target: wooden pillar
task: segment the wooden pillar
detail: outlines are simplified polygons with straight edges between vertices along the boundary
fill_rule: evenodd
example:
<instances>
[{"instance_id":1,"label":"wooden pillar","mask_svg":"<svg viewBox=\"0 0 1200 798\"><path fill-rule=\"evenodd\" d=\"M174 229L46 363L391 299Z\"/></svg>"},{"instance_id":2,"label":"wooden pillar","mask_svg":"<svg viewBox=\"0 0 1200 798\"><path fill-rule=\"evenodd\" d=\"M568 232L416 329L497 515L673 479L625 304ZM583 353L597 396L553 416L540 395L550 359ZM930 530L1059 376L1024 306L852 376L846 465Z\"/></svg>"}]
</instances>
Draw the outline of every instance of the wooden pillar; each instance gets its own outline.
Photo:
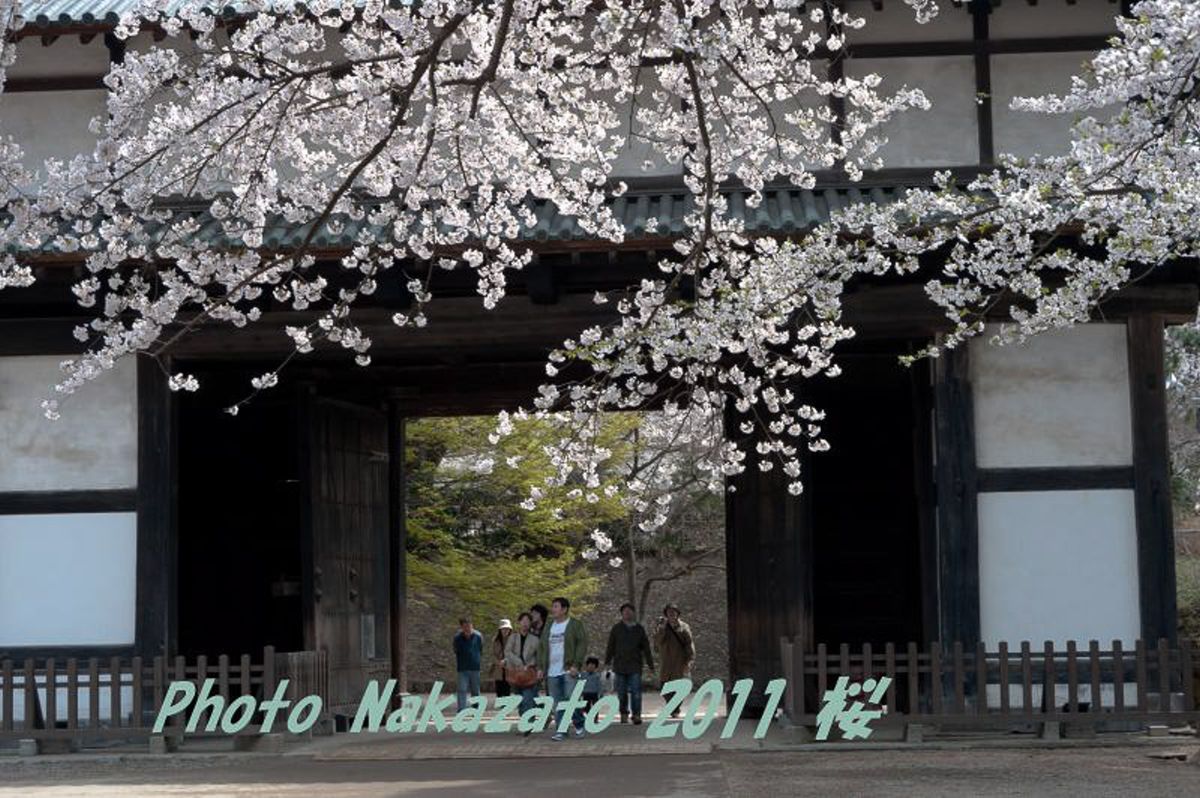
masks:
<instances>
[{"instance_id":1,"label":"wooden pillar","mask_svg":"<svg viewBox=\"0 0 1200 798\"><path fill-rule=\"evenodd\" d=\"M301 591L303 640L304 650L316 651L319 645L317 604L320 596L318 582L315 533L314 500L315 483L313 441L314 407L316 390L313 383L302 381L297 383L295 390L297 471L300 482L298 496L299 541L301 565Z\"/></svg>"},{"instance_id":2,"label":"wooden pillar","mask_svg":"<svg viewBox=\"0 0 1200 798\"><path fill-rule=\"evenodd\" d=\"M976 44L974 60L977 122L977 135L980 165L992 165L995 161L995 150L993 136L992 86L990 54L985 48L986 43L990 36L989 16L992 9L990 0L976 0L970 5L973 27L973 39Z\"/></svg>"},{"instance_id":3,"label":"wooden pillar","mask_svg":"<svg viewBox=\"0 0 1200 798\"><path fill-rule=\"evenodd\" d=\"M388 404L388 453L389 457L388 498L389 505L388 570L391 675L397 682L396 696L408 690L406 660L406 544L407 534L406 511L406 473L405 462L406 440L406 421L397 402L394 398Z\"/></svg>"},{"instance_id":4,"label":"wooden pillar","mask_svg":"<svg viewBox=\"0 0 1200 798\"><path fill-rule=\"evenodd\" d=\"M806 642L805 651L812 646L812 530L807 518L807 503L803 496L792 496L787 489L789 479L778 467L764 474L755 465L726 483L735 490L726 494L726 553L730 682L745 678L754 679L754 689L746 705L747 717L761 712L765 703L763 689L771 679L783 676L780 647L781 638L799 636ZM742 418L731 410L726 417L726 435L752 454L755 444L737 429Z\"/></svg>"},{"instance_id":5,"label":"wooden pillar","mask_svg":"<svg viewBox=\"0 0 1200 798\"><path fill-rule=\"evenodd\" d=\"M1127 323L1136 528L1138 558L1141 637L1149 642L1164 637L1174 643L1177 633L1176 580L1164 369L1163 319L1160 315L1142 312L1130 316Z\"/></svg>"},{"instance_id":6,"label":"wooden pillar","mask_svg":"<svg viewBox=\"0 0 1200 798\"><path fill-rule=\"evenodd\" d=\"M940 639L944 646L960 641L964 646L973 647L980 639L979 557L976 465L972 399L968 368L968 346L964 344L941 355L935 362L935 383L936 485L938 532L938 594L940 613Z\"/></svg>"},{"instance_id":7,"label":"wooden pillar","mask_svg":"<svg viewBox=\"0 0 1200 798\"><path fill-rule=\"evenodd\" d=\"M137 376L138 458L137 475L137 565L135 652L142 657L168 656L177 650L177 533L176 514L178 485L176 463L176 404L167 384L167 378L162 369L151 359L144 357L138 361Z\"/></svg>"}]
</instances>

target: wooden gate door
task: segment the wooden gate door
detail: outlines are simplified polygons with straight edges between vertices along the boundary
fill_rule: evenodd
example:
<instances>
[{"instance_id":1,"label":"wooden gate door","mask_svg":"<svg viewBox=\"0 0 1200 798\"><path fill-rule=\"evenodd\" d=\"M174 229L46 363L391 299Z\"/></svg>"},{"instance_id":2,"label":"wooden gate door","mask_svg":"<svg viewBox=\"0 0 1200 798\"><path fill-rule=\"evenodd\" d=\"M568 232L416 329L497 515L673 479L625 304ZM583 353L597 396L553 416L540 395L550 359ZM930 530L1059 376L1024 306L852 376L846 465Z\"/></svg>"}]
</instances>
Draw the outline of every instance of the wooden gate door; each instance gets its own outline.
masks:
<instances>
[{"instance_id":1,"label":"wooden gate door","mask_svg":"<svg viewBox=\"0 0 1200 798\"><path fill-rule=\"evenodd\" d=\"M305 461L301 473L307 475L308 489L303 491L305 526L305 642L308 649L327 652L330 684L325 707L335 714L344 714L356 707L371 672L386 671L389 654L387 545L388 519L388 449L386 412L309 394L301 401L301 442Z\"/></svg>"}]
</instances>

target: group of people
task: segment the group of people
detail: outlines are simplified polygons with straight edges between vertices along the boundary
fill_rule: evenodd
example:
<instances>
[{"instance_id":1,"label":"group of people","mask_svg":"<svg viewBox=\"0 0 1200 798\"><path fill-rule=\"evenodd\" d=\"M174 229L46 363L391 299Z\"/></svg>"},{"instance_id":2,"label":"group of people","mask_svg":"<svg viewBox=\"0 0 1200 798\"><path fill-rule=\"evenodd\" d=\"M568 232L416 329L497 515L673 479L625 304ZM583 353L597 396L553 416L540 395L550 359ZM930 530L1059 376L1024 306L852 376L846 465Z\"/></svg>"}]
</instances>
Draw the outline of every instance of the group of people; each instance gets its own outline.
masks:
<instances>
[{"instance_id":1,"label":"group of people","mask_svg":"<svg viewBox=\"0 0 1200 798\"><path fill-rule=\"evenodd\" d=\"M618 698L621 723L642 723L642 668L655 671L654 652L658 653L660 684L687 676L695 659L695 646L691 631L674 603L666 604L651 636L637 619L634 606L627 602L620 607L620 618L610 630L603 660L589 653L588 633L582 621L570 616L570 600L558 596L548 606L538 603L518 615L516 629L509 619L501 619L491 645L489 672L494 677L496 696L521 695L520 713L530 710L543 687L556 706L574 693L577 681L584 680L583 696L589 709L600 696L612 690ZM480 695L481 673L484 656L484 639L469 617L462 617L452 643L456 655L458 711L465 709L470 698ZM576 738L584 736L584 711L576 710L571 718ZM565 740L565 733L558 731L564 711L556 708L553 741Z\"/></svg>"}]
</instances>

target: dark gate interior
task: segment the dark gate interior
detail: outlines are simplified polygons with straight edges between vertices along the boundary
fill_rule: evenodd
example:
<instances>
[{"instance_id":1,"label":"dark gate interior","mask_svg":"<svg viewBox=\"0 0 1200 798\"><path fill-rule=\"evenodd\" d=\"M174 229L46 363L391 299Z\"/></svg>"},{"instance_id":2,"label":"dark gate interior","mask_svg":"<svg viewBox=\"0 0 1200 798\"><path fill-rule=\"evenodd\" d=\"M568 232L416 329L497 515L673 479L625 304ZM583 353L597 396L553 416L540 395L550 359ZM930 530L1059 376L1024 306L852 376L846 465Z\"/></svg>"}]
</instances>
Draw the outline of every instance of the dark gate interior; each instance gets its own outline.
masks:
<instances>
[{"instance_id":1,"label":"dark gate interior","mask_svg":"<svg viewBox=\"0 0 1200 798\"><path fill-rule=\"evenodd\" d=\"M185 656L254 653L271 644L283 651L303 648L301 588L300 494L295 402L290 394L268 392L242 407L236 418L223 410L249 391L249 373L214 370L188 369L202 381L202 391L178 394L179 475L178 512L178 651Z\"/></svg>"},{"instance_id":2,"label":"dark gate interior","mask_svg":"<svg viewBox=\"0 0 1200 798\"><path fill-rule=\"evenodd\" d=\"M203 389L179 396L178 423L179 446L177 652L186 656L255 653L270 644L279 651L326 650L330 684L325 706L334 712L358 702L370 673L389 675L389 523L387 415L379 408L330 397L321 383L294 379L260 394L231 415L224 409L248 394L251 376L265 372L265 368L189 364L185 371L198 375Z\"/></svg>"},{"instance_id":3,"label":"dark gate interior","mask_svg":"<svg viewBox=\"0 0 1200 798\"><path fill-rule=\"evenodd\" d=\"M810 457L807 507L813 536L813 631L816 643L882 646L885 642L923 641L924 617L931 609L931 592L922 591L922 579L933 576L922 564L922 551L931 533L928 495L932 471L929 414L931 409L928 363L924 360L906 368L898 362L899 351L847 353L840 358L844 373L835 379L811 381L813 404L828 411L823 429L832 449Z\"/></svg>"}]
</instances>

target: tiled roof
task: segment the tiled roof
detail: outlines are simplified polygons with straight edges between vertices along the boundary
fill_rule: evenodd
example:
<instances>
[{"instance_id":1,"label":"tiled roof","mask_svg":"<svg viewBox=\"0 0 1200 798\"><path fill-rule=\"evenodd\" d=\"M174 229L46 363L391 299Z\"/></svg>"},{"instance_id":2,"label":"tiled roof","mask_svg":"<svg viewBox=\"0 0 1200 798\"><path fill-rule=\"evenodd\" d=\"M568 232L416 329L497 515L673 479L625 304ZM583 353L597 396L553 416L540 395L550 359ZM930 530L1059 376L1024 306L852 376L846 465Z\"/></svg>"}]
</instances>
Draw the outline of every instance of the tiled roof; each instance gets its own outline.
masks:
<instances>
[{"instance_id":1,"label":"tiled roof","mask_svg":"<svg viewBox=\"0 0 1200 798\"><path fill-rule=\"evenodd\" d=\"M832 211L859 203L887 204L900 198L906 188L891 187L833 188L806 190L791 188L767 189L758 208L747 205L749 192L744 190L727 191L729 217L743 220L747 233L783 235L802 232L829 220ZM628 242L649 238L677 238L685 233L684 217L693 209L693 197L685 191L671 192L633 192L610 201L614 214L624 222ZM522 230L518 240L526 242L561 242L586 241L590 238L571 217L559 214L551 203L539 202L533 205L537 223ZM315 235L310 246L318 250L337 250L350 248L370 224L365 221L340 223ZM198 225L196 238L219 247L237 247L238 243L225 239L221 224L205 210L180 206L176 218L192 217ZM263 243L265 248L286 250L300 245L309 231L307 225L290 225L282 221L267 226ZM387 235L383 228L369 231L375 236ZM652 229L647 223L655 220ZM52 247L43 251L50 254Z\"/></svg>"},{"instance_id":2,"label":"tiled roof","mask_svg":"<svg viewBox=\"0 0 1200 798\"><path fill-rule=\"evenodd\" d=\"M28 28L39 30L51 30L55 28L100 25L115 25L123 13L136 9L143 0L24 0L22 7L22 16ZM201 3L214 8L220 8L224 15L237 14L239 4L235 1L222 4L208 0L171 0L167 6L168 12L173 12L187 5ZM278 0L277 5L292 7L303 4L302 0ZM391 0L396 3L406 3L412 0Z\"/></svg>"},{"instance_id":3,"label":"tiled roof","mask_svg":"<svg viewBox=\"0 0 1200 798\"><path fill-rule=\"evenodd\" d=\"M134 9L140 4L141 0L25 0L22 5L22 15L27 26L42 29L83 25L106 24L116 24L121 14ZM171 6L176 7L184 5L189 0L176 0Z\"/></svg>"}]
</instances>

